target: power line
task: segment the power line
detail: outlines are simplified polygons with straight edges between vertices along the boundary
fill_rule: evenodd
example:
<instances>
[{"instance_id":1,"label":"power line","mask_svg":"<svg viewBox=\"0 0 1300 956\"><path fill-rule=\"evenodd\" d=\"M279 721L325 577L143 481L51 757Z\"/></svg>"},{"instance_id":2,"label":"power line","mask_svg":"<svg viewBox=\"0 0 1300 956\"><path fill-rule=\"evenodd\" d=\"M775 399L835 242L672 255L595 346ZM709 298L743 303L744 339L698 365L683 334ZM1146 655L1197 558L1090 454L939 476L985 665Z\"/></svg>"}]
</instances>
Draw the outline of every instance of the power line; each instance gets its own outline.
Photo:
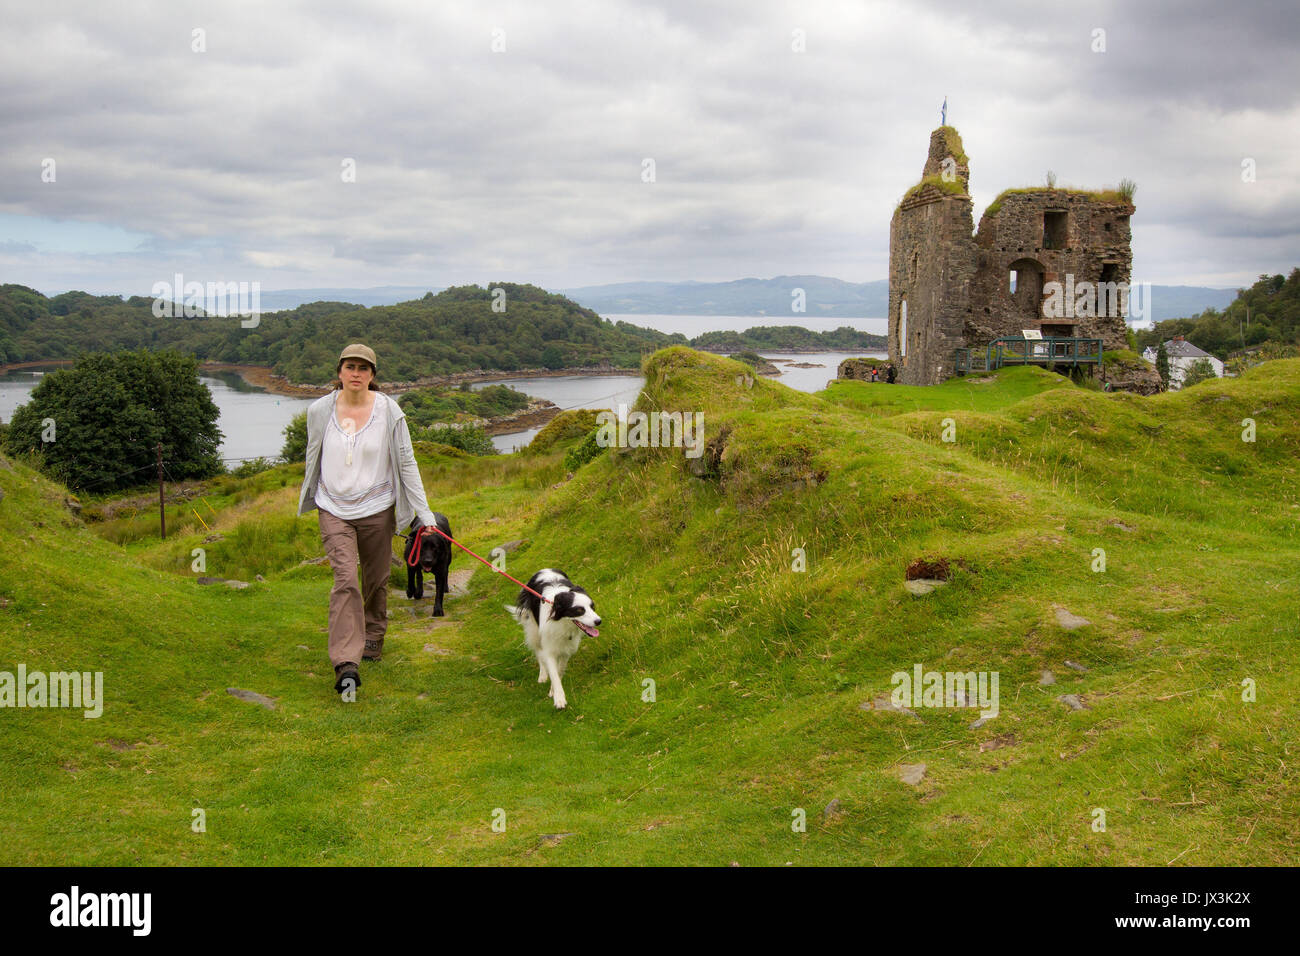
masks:
<instances>
[{"instance_id":1,"label":"power line","mask_svg":"<svg viewBox=\"0 0 1300 956\"><path fill-rule=\"evenodd\" d=\"M114 481L120 478L151 468L156 468L156 464L151 462L150 464L141 467L127 472L101 479L83 486L79 490L83 491L109 481Z\"/></svg>"}]
</instances>

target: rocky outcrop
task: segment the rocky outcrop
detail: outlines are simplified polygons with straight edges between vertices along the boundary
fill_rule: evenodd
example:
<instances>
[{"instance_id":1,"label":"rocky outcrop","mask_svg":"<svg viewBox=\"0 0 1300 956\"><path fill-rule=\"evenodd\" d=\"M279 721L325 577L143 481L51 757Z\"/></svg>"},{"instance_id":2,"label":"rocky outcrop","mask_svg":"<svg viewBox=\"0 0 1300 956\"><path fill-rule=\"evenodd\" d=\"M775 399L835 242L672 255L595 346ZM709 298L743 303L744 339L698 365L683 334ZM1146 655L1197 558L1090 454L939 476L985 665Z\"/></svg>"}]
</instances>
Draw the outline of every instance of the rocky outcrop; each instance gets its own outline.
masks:
<instances>
[{"instance_id":1,"label":"rocky outcrop","mask_svg":"<svg viewBox=\"0 0 1300 956\"><path fill-rule=\"evenodd\" d=\"M1162 390L1162 383L1158 374L1154 368L1144 363L1142 366L1128 365L1109 365L1105 371L1105 381L1111 391L1126 391L1145 396L1157 394Z\"/></svg>"},{"instance_id":2,"label":"rocky outcrop","mask_svg":"<svg viewBox=\"0 0 1300 956\"><path fill-rule=\"evenodd\" d=\"M885 361L881 359L857 358L849 358L841 362L837 371L837 379L844 380L852 380L871 381L871 369L875 366L879 371L879 381L885 381Z\"/></svg>"}]
</instances>

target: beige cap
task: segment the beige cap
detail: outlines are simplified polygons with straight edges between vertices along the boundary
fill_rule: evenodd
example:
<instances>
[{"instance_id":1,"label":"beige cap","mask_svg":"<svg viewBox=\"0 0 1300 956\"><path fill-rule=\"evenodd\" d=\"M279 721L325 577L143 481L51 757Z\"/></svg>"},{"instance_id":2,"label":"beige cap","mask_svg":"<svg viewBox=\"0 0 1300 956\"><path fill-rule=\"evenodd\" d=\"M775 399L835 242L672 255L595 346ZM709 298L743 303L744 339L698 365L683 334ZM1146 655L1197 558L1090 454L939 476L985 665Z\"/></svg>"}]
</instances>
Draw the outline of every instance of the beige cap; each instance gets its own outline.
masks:
<instances>
[{"instance_id":1,"label":"beige cap","mask_svg":"<svg viewBox=\"0 0 1300 956\"><path fill-rule=\"evenodd\" d=\"M373 350L363 344L355 343L346 347L341 354L339 360L340 365L346 358L357 358L362 359L370 363L377 373L377 359Z\"/></svg>"}]
</instances>

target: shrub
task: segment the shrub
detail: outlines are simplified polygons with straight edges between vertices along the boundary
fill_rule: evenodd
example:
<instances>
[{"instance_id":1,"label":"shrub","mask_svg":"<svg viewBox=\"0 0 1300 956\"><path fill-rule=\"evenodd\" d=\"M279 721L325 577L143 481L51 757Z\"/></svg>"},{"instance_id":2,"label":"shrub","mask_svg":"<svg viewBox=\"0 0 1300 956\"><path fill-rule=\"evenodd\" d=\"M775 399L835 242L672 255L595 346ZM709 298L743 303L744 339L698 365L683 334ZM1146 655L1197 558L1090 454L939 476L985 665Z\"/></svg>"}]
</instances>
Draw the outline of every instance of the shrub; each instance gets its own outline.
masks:
<instances>
[{"instance_id":1,"label":"shrub","mask_svg":"<svg viewBox=\"0 0 1300 956\"><path fill-rule=\"evenodd\" d=\"M82 354L72 369L61 369L44 376L27 401L14 412L5 435L6 448L13 453L28 451L39 453L46 474L75 491L93 487L97 494L129 487L140 480L138 476L155 466L158 444L172 480L208 478L224 470L218 454L220 432L215 424L220 414L207 388L200 383L196 359L171 349L159 352L144 350ZM55 435L47 438L46 419L56 422Z\"/></svg>"},{"instance_id":2,"label":"shrub","mask_svg":"<svg viewBox=\"0 0 1300 956\"><path fill-rule=\"evenodd\" d=\"M762 357L752 350L745 350L733 354L729 356L731 359L742 362L756 369L767 364L767 360Z\"/></svg>"},{"instance_id":3,"label":"shrub","mask_svg":"<svg viewBox=\"0 0 1300 956\"><path fill-rule=\"evenodd\" d=\"M567 471L574 472L606 450L604 447L598 444L597 439L600 429L596 428L589 432L580 443L576 445L567 452L564 458L564 466Z\"/></svg>"},{"instance_id":4,"label":"shrub","mask_svg":"<svg viewBox=\"0 0 1300 956\"><path fill-rule=\"evenodd\" d=\"M1195 361L1185 372L1182 383L1182 388L1190 387L1204 381L1218 377L1213 366L1208 359L1202 358Z\"/></svg>"},{"instance_id":5,"label":"shrub","mask_svg":"<svg viewBox=\"0 0 1300 956\"><path fill-rule=\"evenodd\" d=\"M230 473L235 477L242 478L246 478L274 467L275 463L267 460L261 457L243 461L237 468L230 469Z\"/></svg>"},{"instance_id":6,"label":"shrub","mask_svg":"<svg viewBox=\"0 0 1300 956\"><path fill-rule=\"evenodd\" d=\"M296 415L283 430L285 441L281 451L281 456L285 462L305 462L307 442L307 415L305 410Z\"/></svg>"},{"instance_id":7,"label":"shrub","mask_svg":"<svg viewBox=\"0 0 1300 956\"><path fill-rule=\"evenodd\" d=\"M421 436L424 440L447 445L475 455L484 456L497 454L495 447L484 429L480 426L468 426L460 427L449 425L437 425L426 430Z\"/></svg>"},{"instance_id":8,"label":"shrub","mask_svg":"<svg viewBox=\"0 0 1300 956\"><path fill-rule=\"evenodd\" d=\"M528 447L528 452L544 452L552 450L556 445L583 436L595 427L598 411L587 409L573 409L563 411L552 419L533 439Z\"/></svg>"}]
</instances>

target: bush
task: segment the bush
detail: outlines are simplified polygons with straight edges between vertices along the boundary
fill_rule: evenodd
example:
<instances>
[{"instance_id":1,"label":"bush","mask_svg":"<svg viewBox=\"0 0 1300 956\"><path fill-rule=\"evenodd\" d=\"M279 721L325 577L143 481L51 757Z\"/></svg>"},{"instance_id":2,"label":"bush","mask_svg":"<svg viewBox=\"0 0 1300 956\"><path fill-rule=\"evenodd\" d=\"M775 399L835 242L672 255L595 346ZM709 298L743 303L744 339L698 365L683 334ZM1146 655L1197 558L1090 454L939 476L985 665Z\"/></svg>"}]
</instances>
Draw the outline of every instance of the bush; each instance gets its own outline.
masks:
<instances>
[{"instance_id":1,"label":"bush","mask_svg":"<svg viewBox=\"0 0 1300 956\"><path fill-rule=\"evenodd\" d=\"M413 437L412 444L417 460L426 461L441 456L458 461L472 459L474 456L463 449L431 441L418 440Z\"/></svg>"},{"instance_id":2,"label":"bush","mask_svg":"<svg viewBox=\"0 0 1300 956\"><path fill-rule=\"evenodd\" d=\"M427 429L421 435L422 440L448 445L474 455L485 456L498 454L495 447L484 429L480 426L469 426L459 427L448 425L438 425Z\"/></svg>"},{"instance_id":3,"label":"bush","mask_svg":"<svg viewBox=\"0 0 1300 956\"><path fill-rule=\"evenodd\" d=\"M230 474L238 478L246 478L274 467L275 463L260 457L242 462L238 467L230 469Z\"/></svg>"},{"instance_id":4,"label":"bush","mask_svg":"<svg viewBox=\"0 0 1300 956\"><path fill-rule=\"evenodd\" d=\"M1195 361L1186 371L1183 377L1181 388L1187 388L1207 380L1214 379L1218 377L1213 366L1208 359L1202 358Z\"/></svg>"},{"instance_id":5,"label":"bush","mask_svg":"<svg viewBox=\"0 0 1300 956\"><path fill-rule=\"evenodd\" d=\"M596 426L598 411L586 409L573 409L563 411L552 419L533 439L527 448L530 453L550 451L557 445L585 435Z\"/></svg>"},{"instance_id":6,"label":"bush","mask_svg":"<svg viewBox=\"0 0 1300 956\"><path fill-rule=\"evenodd\" d=\"M732 359L747 364L756 369L767 364L767 360L762 357L752 350L744 350L728 356Z\"/></svg>"},{"instance_id":7,"label":"bush","mask_svg":"<svg viewBox=\"0 0 1300 956\"><path fill-rule=\"evenodd\" d=\"M566 470L573 473L605 451L604 447L598 444L597 439L600 429L596 428L589 432L580 443L576 445L567 452L564 458L564 466Z\"/></svg>"},{"instance_id":8,"label":"bush","mask_svg":"<svg viewBox=\"0 0 1300 956\"><path fill-rule=\"evenodd\" d=\"M1076 386L1087 389L1097 391L1103 391L1104 389L1101 380L1092 374L1091 370L1082 366L1074 366L1070 371L1070 376L1071 380Z\"/></svg>"},{"instance_id":9,"label":"bush","mask_svg":"<svg viewBox=\"0 0 1300 956\"><path fill-rule=\"evenodd\" d=\"M285 462L305 462L307 442L307 415L305 410L295 416L283 430L285 441L281 451L281 456Z\"/></svg>"},{"instance_id":10,"label":"bush","mask_svg":"<svg viewBox=\"0 0 1300 956\"><path fill-rule=\"evenodd\" d=\"M172 481L209 478L225 470L217 452L222 438L216 424L220 413L208 390L199 380L196 359L172 350L158 352L144 350L83 354L72 369L60 369L44 376L27 401L14 412L5 436L6 447L11 453L32 452L40 455L47 476L64 483L73 491L89 489L101 494L135 485L155 467L158 445Z\"/></svg>"},{"instance_id":11,"label":"bush","mask_svg":"<svg viewBox=\"0 0 1300 956\"><path fill-rule=\"evenodd\" d=\"M476 391L471 389L468 383L462 383L458 388L440 387L421 388L404 393L397 400L406 415L409 427L421 427L458 421L466 417L490 418L511 413L527 406L531 400L527 395L504 385L491 385Z\"/></svg>"},{"instance_id":12,"label":"bush","mask_svg":"<svg viewBox=\"0 0 1300 956\"><path fill-rule=\"evenodd\" d=\"M1225 363L1225 372L1229 374L1238 375L1247 369L1271 360L1300 357L1300 347L1281 343L1270 342L1252 352L1231 359Z\"/></svg>"}]
</instances>

